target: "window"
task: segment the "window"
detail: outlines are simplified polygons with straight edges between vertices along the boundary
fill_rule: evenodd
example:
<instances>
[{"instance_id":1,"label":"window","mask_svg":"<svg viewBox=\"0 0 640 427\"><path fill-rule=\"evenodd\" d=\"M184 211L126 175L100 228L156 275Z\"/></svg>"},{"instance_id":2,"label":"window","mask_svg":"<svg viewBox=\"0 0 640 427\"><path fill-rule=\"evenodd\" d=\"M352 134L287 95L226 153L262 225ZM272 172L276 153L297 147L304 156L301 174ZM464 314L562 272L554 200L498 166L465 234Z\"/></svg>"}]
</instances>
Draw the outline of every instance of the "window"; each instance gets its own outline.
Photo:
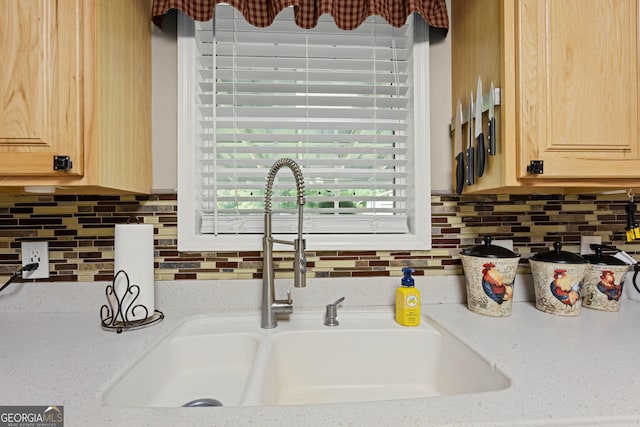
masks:
<instances>
[{"instance_id":1,"label":"window","mask_svg":"<svg viewBox=\"0 0 640 427\"><path fill-rule=\"evenodd\" d=\"M289 156L301 166L305 180L304 230L308 249L428 249L430 245L429 141L428 128L428 30L422 19L410 17L404 27L395 29L378 16L368 18L356 31L337 30L330 15L322 16L316 29L304 30L295 25L291 8L285 9L268 29L253 27L230 5L218 5L212 22L194 22L180 14L178 27L179 67L179 136L178 245L180 250L259 250L263 231L264 189L268 170L277 159ZM284 234L296 231L295 188L292 174L285 168L278 173L273 198L273 231Z\"/></svg>"}]
</instances>

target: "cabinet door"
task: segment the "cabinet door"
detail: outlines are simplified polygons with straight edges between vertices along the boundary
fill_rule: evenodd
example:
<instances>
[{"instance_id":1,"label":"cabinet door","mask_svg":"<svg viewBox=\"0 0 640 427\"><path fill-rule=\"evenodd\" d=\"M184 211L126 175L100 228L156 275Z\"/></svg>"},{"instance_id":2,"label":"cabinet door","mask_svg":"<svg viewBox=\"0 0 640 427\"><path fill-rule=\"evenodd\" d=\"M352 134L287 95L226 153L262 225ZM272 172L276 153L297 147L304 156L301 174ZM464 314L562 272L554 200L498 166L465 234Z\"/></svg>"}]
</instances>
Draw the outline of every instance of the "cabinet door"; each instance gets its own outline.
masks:
<instances>
[{"instance_id":1,"label":"cabinet door","mask_svg":"<svg viewBox=\"0 0 640 427\"><path fill-rule=\"evenodd\" d=\"M517 132L520 178L627 178L640 176L640 161L638 118L639 86L638 59L638 0L519 0L516 10L518 62L516 71L518 91L518 115ZM542 175L527 175L526 167L531 160L544 160L544 171Z\"/></svg>"},{"instance_id":2,"label":"cabinet door","mask_svg":"<svg viewBox=\"0 0 640 427\"><path fill-rule=\"evenodd\" d=\"M83 131L81 86L82 82L79 28L80 6L76 0L0 0L0 49L2 60L0 74L0 176L82 175L83 169L82 149L83 145ZM74 166L67 172L53 170L53 155L69 155Z\"/></svg>"}]
</instances>

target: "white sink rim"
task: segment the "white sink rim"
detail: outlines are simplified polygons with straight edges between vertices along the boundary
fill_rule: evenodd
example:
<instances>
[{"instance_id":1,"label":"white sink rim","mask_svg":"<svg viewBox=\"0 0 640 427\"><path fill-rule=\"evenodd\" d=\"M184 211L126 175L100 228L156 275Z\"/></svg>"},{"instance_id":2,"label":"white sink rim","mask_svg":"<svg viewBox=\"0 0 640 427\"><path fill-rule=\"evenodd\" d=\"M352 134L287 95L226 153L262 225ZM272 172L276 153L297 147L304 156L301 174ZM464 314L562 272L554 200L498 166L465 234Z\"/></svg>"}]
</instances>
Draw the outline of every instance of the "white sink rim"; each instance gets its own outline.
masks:
<instances>
[{"instance_id":1,"label":"white sink rim","mask_svg":"<svg viewBox=\"0 0 640 427\"><path fill-rule=\"evenodd\" d=\"M140 407L151 406L172 407L181 406L188 401L201 398L212 398L221 400L224 406L258 406L304 404L343 403L348 402L424 398L472 393L481 393L502 390L510 386L510 378L484 357L427 316L422 316L421 325L416 327L403 327L394 322L392 309L340 310L338 319L341 325L331 328L323 325L323 313L315 312L294 313L289 320L280 320L278 328L262 330L259 326L259 313L239 314L235 313L201 316L187 319L165 337L144 356L135 362L129 370L103 394L103 402L108 406L128 406ZM288 399L269 399L265 397L266 388L273 387L273 358L284 341L290 337L310 335L332 339L345 334L383 334L430 337L433 342L454 347L463 351L466 358L462 368L471 360L472 367L481 369L480 381L485 381L484 386L476 384L465 388L469 377L475 377L475 371L464 370L465 379L458 377L454 382L447 378L440 378L437 392L408 392L397 386L398 393L393 397L383 394L376 397L371 390L364 390L360 396L371 395L366 398L353 397L348 400L341 398L326 398L311 402ZM251 358L251 366L245 366L244 371L248 375L243 380L241 397L226 400L212 394L177 398L171 403L151 399L134 401L126 396L113 397L125 389L121 384L158 352L165 350L167 345L191 339L201 340L240 336L249 337L257 343ZM434 372L429 372L430 378L434 380ZM393 387L388 380L385 387Z\"/></svg>"}]
</instances>

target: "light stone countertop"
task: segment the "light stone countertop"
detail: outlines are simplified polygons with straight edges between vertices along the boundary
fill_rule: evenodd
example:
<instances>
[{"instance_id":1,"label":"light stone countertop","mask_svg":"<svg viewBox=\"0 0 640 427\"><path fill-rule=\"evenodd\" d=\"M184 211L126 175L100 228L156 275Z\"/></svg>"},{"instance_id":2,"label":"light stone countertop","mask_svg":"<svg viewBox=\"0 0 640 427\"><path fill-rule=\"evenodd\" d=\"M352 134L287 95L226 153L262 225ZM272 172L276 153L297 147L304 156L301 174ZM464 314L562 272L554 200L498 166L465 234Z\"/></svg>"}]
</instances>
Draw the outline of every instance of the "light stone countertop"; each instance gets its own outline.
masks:
<instances>
[{"instance_id":1,"label":"light stone countertop","mask_svg":"<svg viewBox=\"0 0 640 427\"><path fill-rule=\"evenodd\" d=\"M259 282L251 281L231 286L214 282L159 283L156 287L156 303L166 316L163 321L145 329L118 334L102 330L99 324L99 307L104 301L104 284L17 284L0 295L0 405L64 405L65 426L238 426L303 425L307 426L518 425L640 425L640 379L638 372L640 357L640 303L624 299L619 313L600 312L583 308L580 317L570 318L550 315L537 310L531 301L514 302L512 317L490 318L471 313L459 300L463 292L459 277L416 278L423 295L444 295L441 286L449 291L441 300L432 299L422 305L423 313L447 329L491 362L511 379L511 387L495 392L419 399L322 405L203 408L118 408L102 406L101 395L135 362L186 319L197 315L245 311L256 313L259 302L252 294L259 293ZM300 296L301 311L324 310L324 306L346 293L345 310L357 306L387 306L398 278L373 283L351 280L348 285L311 281L307 289L295 290L294 297ZM303 301L303 292L316 299L318 304Z\"/></svg>"}]
</instances>

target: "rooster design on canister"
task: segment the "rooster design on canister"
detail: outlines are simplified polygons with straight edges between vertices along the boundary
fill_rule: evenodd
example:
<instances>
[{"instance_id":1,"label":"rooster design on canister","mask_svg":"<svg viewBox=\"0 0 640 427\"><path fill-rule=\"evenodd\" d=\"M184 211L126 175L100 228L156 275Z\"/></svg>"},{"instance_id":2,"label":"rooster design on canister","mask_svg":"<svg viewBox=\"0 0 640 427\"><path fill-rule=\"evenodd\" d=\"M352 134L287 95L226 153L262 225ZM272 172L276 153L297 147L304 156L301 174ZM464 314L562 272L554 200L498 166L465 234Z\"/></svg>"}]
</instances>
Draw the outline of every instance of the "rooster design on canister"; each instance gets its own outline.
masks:
<instances>
[{"instance_id":1,"label":"rooster design on canister","mask_svg":"<svg viewBox=\"0 0 640 427\"><path fill-rule=\"evenodd\" d=\"M484 269L482 271L482 286L487 296L500 305L505 301L512 299L513 291L512 283L505 284L501 275L500 272L495 269L495 265L490 262L483 264Z\"/></svg>"},{"instance_id":2,"label":"rooster design on canister","mask_svg":"<svg viewBox=\"0 0 640 427\"><path fill-rule=\"evenodd\" d=\"M614 272L609 270L603 270L601 273L600 280L597 285L597 289L601 292L606 295L609 301L613 300L618 301L622 293L623 284L622 282L618 285L616 285Z\"/></svg>"},{"instance_id":3,"label":"rooster design on canister","mask_svg":"<svg viewBox=\"0 0 640 427\"><path fill-rule=\"evenodd\" d=\"M580 298L580 282L573 284L570 277L566 275L567 270L561 269L555 269L553 277L555 279L551 282L550 287L552 294L561 302L572 307Z\"/></svg>"}]
</instances>

